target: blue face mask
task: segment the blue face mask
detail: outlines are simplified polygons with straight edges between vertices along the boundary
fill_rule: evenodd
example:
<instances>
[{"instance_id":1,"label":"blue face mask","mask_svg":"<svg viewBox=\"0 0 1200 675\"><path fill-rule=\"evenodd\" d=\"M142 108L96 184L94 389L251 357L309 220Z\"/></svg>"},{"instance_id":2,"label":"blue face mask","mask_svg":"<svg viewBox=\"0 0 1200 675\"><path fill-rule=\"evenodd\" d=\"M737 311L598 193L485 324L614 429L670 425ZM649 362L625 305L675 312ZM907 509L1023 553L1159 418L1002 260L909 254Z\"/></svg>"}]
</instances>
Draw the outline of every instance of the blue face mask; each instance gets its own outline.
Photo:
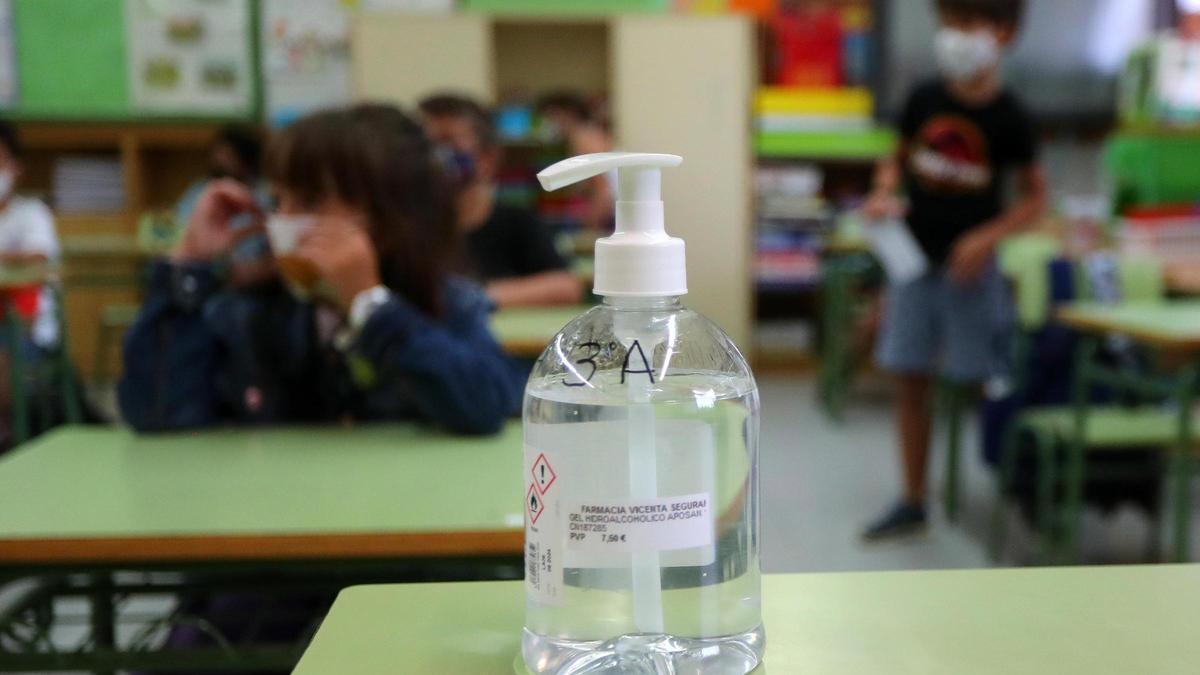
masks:
<instances>
[{"instance_id":1,"label":"blue face mask","mask_svg":"<svg viewBox=\"0 0 1200 675\"><path fill-rule=\"evenodd\" d=\"M476 163L474 155L445 144L437 145L436 153L443 168L457 186L464 186L470 184L476 177Z\"/></svg>"}]
</instances>

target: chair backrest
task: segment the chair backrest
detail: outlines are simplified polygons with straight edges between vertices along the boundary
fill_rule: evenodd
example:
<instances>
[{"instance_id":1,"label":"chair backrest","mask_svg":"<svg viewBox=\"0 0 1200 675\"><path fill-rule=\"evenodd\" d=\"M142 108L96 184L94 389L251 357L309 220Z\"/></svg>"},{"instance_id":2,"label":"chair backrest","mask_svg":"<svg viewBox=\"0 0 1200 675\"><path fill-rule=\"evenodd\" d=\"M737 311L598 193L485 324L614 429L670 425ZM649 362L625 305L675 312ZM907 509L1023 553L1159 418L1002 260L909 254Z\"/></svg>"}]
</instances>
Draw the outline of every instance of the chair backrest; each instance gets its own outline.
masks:
<instances>
[{"instance_id":1,"label":"chair backrest","mask_svg":"<svg viewBox=\"0 0 1200 675\"><path fill-rule=\"evenodd\" d=\"M1012 283L1019 327L1026 330L1034 330L1046 322L1050 308L1050 287L1047 272L1047 265L1061 254L1060 241L1052 235L1044 232L1028 232L1008 238L999 248L998 261L1001 272Z\"/></svg>"},{"instance_id":2,"label":"chair backrest","mask_svg":"<svg viewBox=\"0 0 1200 675\"><path fill-rule=\"evenodd\" d=\"M1051 309L1051 285L1048 268L1051 262L1060 258L1062 253L1060 242L1052 235L1040 232L1030 232L1012 237L1001 246L998 258L1001 271L1012 282L1019 326L1024 331L1038 330L1049 320ZM1140 302L1159 300L1165 296L1165 280L1164 267L1160 261L1146 257L1121 257L1116 260L1116 275L1121 301ZM1095 293L1091 282L1083 272L1080 265L1076 265L1075 282L1076 295L1080 298L1095 299Z\"/></svg>"},{"instance_id":3,"label":"chair backrest","mask_svg":"<svg viewBox=\"0 0 1200 675\"><path fill-rule=\"evenodd\" d=\"M1142 257L1124 257L1118 261L1122 296L1123 301L1150 301L1159 300L1165 297L1165 277L1163 264L1159 261L1152 258Z\"/></svg>"},{"instance_id":4,"label":"chair backrest","mask_svg":"<svg viewBox=\"0 0 1200 675\"><path fill-rule=\"evenodd\" d=\"M1111 290L1107 293L1096 287L1096 280L1084 269L1085 265L1076 263L1076 298L1106 302L1147 302L1160 300L1166 296L1165 271L1163 263L1155 258L1139 255L1120 255L1109 253L1100 253L1111 260L1110 265L1114 266L1112 283L1116 283L1115 295Z\"/></svg>"}]
</instances>

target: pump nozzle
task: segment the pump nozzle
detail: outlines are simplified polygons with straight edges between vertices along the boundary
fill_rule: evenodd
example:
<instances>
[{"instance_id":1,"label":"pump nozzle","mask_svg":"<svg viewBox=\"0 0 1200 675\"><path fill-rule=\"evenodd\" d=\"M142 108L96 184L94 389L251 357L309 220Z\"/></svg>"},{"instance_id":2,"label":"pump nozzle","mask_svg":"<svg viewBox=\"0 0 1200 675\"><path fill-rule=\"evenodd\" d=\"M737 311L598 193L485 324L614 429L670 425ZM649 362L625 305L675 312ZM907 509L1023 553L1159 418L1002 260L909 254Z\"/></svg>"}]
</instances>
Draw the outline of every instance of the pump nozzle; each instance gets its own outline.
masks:
<instances>
[{"instance_id":1,"label":"pump nozzle","mask_svg":"<svg viewBox=\"0 0 1200 675\"><path fill-rule=\"evenodd\" d=\"M678 166L683 160L680 156L668 154L610 152L581 155L558 162L536 174L544 189L551 191L617 169L616 221L614 235L597 240L595 248L594 293L605 296L648 297L678 296L686 293L686 267L684 241L666 235L661 189L661 168Z\"/></svg>"}]
</instances>

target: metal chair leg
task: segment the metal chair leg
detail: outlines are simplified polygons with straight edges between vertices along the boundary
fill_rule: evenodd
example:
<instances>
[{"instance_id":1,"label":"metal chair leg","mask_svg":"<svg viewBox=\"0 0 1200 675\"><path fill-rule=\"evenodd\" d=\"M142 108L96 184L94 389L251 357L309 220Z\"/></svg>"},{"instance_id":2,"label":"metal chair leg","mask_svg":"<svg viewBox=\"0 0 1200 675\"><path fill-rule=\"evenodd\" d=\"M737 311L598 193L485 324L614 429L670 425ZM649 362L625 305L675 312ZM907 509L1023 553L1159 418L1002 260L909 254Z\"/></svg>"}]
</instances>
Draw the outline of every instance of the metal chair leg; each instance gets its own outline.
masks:
<instances>
[{"instance_id":1,"label":"metal chair leg","mask_svg":"<svg viewBox=\"0 0 1200 675\"><path fill-rule=\"evenodd\" d=\"M1194 365L1185 369L1180 378L1177 397L1179 409L1178 434L1176 446L1172 451L1173 465L1172 480L1174 496L1174 542L1172 556L1172 561L1178 563L1186 562L1190 558L1191 510L1191 482L1194 466L1194 446L1192 440L1192 408L1198 376L1198 367Z\"/></svg>"},{"instance_id":2,"label":"metal chair leg","mask_svg":"<svg viewBox=\"0 0 1200 675\"><path fill-rule=\"evenodd\" d=\"M1064 475L1065 479L1063 533L1061 551L1066 560L1074 562L1079 560L1081 555L1080 529L1083 507L1083 494L1086 477L1085 457L1087 442L1087 419L1089 404L1090 367L1100 344L1095 336L1084 336L1076 350L1075 377L1073 396L1073 425L1072 436L1066 447L1068 451Z\"/></svg>"},{"instance_id":3,"label":"metal chair leg","mask_svg":"<svg viewBox=\"0 0 1200 675\"><path fill-rule=\"evenodd\" d=\"M1058 484L1057 468L1058 460L1056 451L1059 445L1056 435L1041 431L1035 431L1033 435L1034 448L1038 464L1036 502L1034 519L1038 542L1038 560L1045 562L1054 560L1057 552L1060 517L1056 504L1055 495Z\"/></svg>"},{"instance_id":4,"label":"metal chair leg","mask_svg":"<svg viewBox=\"0 0 1200 675\"><path fill-rule=\"evenodd\" d=\"M64 299L60 288L55 285L56 302L59 330L59 341L55 355L55 375L63 402L66 421L70 424L79 424L83 422L83 415L81 403L82 399L70 354L68 335L68 327Z\"/></svg>"},{"instance_id":5,"label":"metal chair leg","mask_svg":"<svg viewBox=\"0 0 1200 675\"><path fill-rule=\"evenodd\" d=\"M990 559L994 562L999 560L1006 542L1008 520L1006 510L1008 496L1013 486L1018 458L1020 436L1022 428L1021 419L1013 419L1006 431L1000 460L1000 470L997 480L996 498L993 510L988 553Z\"/></svg>"},{"instance_id":6,"label":"metal chair leg","mask_svg":"<svg viewBox=\"0 0 1200 675\"><path fill-rule=\"evenodd\" d=\"M97 384L103 385L108 383L108 363L111 337L110 334L111 330L109 326L101 322L98 332L97 341L97 349L93 369L93 381Z\"/></svg>"},{"instance_id":7,"label":"metal chair leg","mask_svg":"<svg viewBox=\"0 0 1200 675\"><path fill-rule=\"evenodd\" d=\"M29 402L27 397L21 327L20 321L11 305L5 307L5 319L8 348L11 400L12 437L14 445L22 443L30 438Z\"/></svg>"},{"instance_id":8,"label":"metal chair leg","mask_svg":"<svg viewBox=\"0 0 1200 675\"><path fill-rule=\"evenodd\" d=\"M820 368L820 397L827 415L835 421L841 421L846 393L847 351L845 337L848 311L849 281L845 261L838 255L825 260L822 284L822 356Z\"/></svg>"},{"instance_id":9,"label":"metal chair leg","mask_svg":"<svg viewBox=\"0 0 1200 675\"><path fill-rule=\"evenodd\" d=\"M948 417L947 430L947 457L944 481L944 504L947 517L952 522L957 520L958 514L960 491L961 411L963 395L960 386L956 384L947 384L945 397Z\"/></svg>"}]
</instances>

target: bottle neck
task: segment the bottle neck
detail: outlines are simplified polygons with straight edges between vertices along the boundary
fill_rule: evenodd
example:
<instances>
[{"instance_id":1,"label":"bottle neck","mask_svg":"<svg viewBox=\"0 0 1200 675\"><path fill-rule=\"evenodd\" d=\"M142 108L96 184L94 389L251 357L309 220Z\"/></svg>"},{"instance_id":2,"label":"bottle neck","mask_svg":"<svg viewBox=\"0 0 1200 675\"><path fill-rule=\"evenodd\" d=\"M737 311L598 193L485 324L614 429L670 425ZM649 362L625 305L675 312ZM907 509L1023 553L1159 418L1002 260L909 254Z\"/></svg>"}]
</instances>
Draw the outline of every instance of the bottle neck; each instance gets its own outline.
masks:
<instances>
[{"instance_id":1,"label":"bottle neck","mask_svg":"<svg viewBox=\"0 0 1200 675\"><path fill-rule=\"evenodd\" d=\"M626 296L603 296L603 304L619 310L673 310L682 308L679 296L634 297Z\"/></svg>"}]
</instances>

